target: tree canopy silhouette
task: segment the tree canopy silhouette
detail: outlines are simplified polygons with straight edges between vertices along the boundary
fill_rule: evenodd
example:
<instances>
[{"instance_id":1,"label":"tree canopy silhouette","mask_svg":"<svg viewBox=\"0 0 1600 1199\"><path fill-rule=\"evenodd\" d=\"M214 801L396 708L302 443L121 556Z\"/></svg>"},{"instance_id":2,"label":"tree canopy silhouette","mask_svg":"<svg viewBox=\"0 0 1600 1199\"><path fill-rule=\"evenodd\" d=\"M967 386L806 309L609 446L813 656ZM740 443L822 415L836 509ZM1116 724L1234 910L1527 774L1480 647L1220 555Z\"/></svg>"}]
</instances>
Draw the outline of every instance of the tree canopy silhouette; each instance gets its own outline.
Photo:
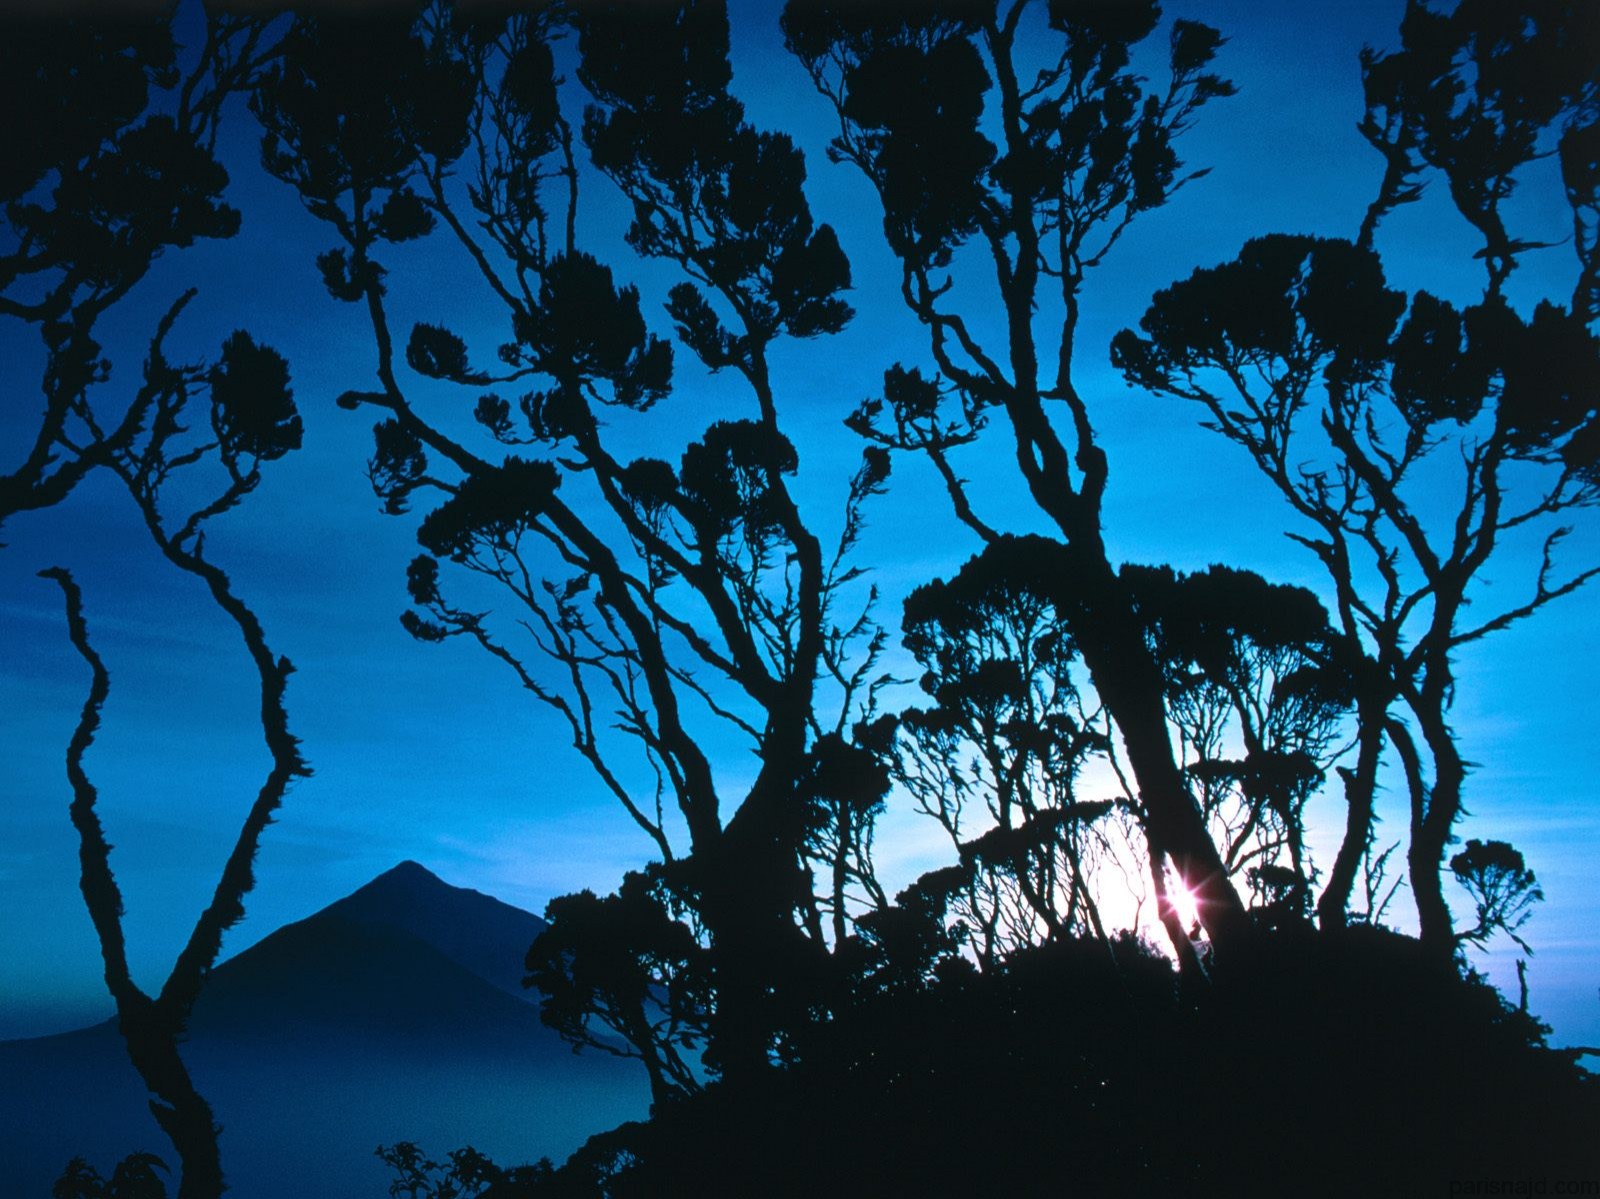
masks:
<instances>
[{"instance_id":1,"label":"tree canopy silhouette","mask_svg":"<svg viewBox=\"0 0 1600 1199\"><path fill-rule=\"evenodd\" d=\"M1374 1186L1410 1189L1530 1160L1581 1171L1593 1156L1571 1129L1598 1110L1591 1077L1468 967L1465 948L1521 934L1544 889L1518 848L1475 838L1450 857L1467 801L1468 751L1452 727L1463 650L1541 613L1600 574L1568 538L1600 496L1600 75L1596 26L1579 0L1408 0L1396 51L1363 53L1361 131L1383 170L1348 239L1271 231L1164 289L1110 346L1111 388L1084 333L1129 232L1207 173L1181 157L1195 123L1226 118L1225 35L1147 0L787 0L780 33L830 122L829 165L863 180L877 210L866 224L814 211L799 130L761 128L734 93L734 49L724 0L434 3L254 16L207 12L199 47L178 47L172 21L82 23L0 46L1 87L44 118L0 147L0 315L37 329L45 360L37 436L0 487L0 522L63 500L93 470L120 480L162 558L200 583L245 640L271 762L209 904L157 994L136 986L87 757L110 686L71 574L51 569L92 687L66 755L85 891L126 1043L179 1158L184 1199L223 1192L216 1123L183 1062L184 1029L226 929L241 918L260 836L304 764L284 708L289 666L207 549L206 534L306 437L286 358L239 329L206 361L181 362L166 347L194 291L157 309L137 384L113 376L98 324L170 252L236 232L216 130L226 108L255 119L262 169L306 210L320 241L287 248L360 327L359 357L339 358L337 408L375 420L365 471L380 510L415 531L400 622L416 642L486 654L550 720L649 847L615 892L558 896L523 963L545 1023L578 1050L636 1059L649 1079L652 1118L599 1135L567 1164L505 1169L470 1148L436 1161L409 1141L378 1149L398 1195L1025 1193L1074 1169L1083 1187L1155 1193ZM1121 558L1108 500L1115 379L1187 403L1264 477L1326 578L1320 594L1193 554L1186 568ZM920 361L884 361L877 393L840 410L854 464L801 476L812 381L785 367L854 320L855 237L878 238ZM902 591L896 642L862 552L869 513L909 454L964 540ZM1475 238L1482 293L1467 299L1395 286L1385 267L1387 221L1434 182ZM919 807L948 853L892 897L873 855L889 804ZM1561 247L1520 232L1513 195L1545 159L1573 225ZM160 1193L154 1158L135 1155L108 1180L76 1161L59 1195ZM1345 810L1331 864L1307 812L1333 778ZM1383 927L1401 844L1420 937ZM1379 803L1388 778L1399 779L1410 817L1399 841L1379 847ZM1560 296L1519 267L1572 251ZM1458 928L1444 894L1446 862L1477 914ZM1491 570L1524 586L1509 602L1486 590Z\"/></svg>"},{"instance_id":2,"label":"tree canopy silhouette","mask_svg":"<svg viewBox=\"0 0 1600 1199\"><path fill-rule=\"evenodd\" d=\"M241 214L221 198L229 176L214 154L218 124L226 98L250 86L261 63L262 21L218 11L207 19L204 43L197 53L180 55L169 19L121 14L81 15L69 21L22 17L9 18L0 68L5 110L28 118L7 121L0 145L0 200L6 249L0 256L0 316L34 326L45 351L41 415L31 446L19 466L0 478L0 524L16 513L59 503L86 472L129 443L148 414L149 400L103 408L110 367L94 334L101 317L124 300L164 252L236 234Z\"/></svg>"},{"instance_id":3,"label":"tree canopy silhouette","mask_svg":"<svg viewBox=\"0 0 1600 1199\"><path fill-rule=\"evenodd\" d=\"M1522 620L1582 587L1600 567L1560 561L1571 518L1596 503L1600 424L1593 385L1600 368L1592 326L1595 244L1585 231L1595 196L1582 164L1592 153L1596 126L1593 23L1580 4L1523 5L1515 17L1499 6L1466 2L1445 13L1414 2L1407 9L1400 52L1363 57L1367 109L1361 132L1385 156L1386 172L1354 242L1275 234L1249 241L1235 261L1203 270L1157 294L1137 333L1124 331L1112 351L1131 383L1203 405L1208 426L1242 448L1309 531L1291 535L1314 553L1329 575L1348 652L1359 657L1361 755L1345 777L1350 822L1319 907L1324 924L1342 924L1359 861L1371 842L1376 775L1385 737L1404 766L1410 795L1409 874L1424 940L1447 957L1457 944L1441 883L1446 849L1461 814L1468 763L1449 724L1460 649ZM1410 295L1387 285L1374 239L1382 217L1418 196L1430 175L1442 175L1454 207L1482 238L1483 298L1462 308L1422 290ZM1515 311L1504 284L1522 256L1547 248L1507 231L1507 204L1520 177L1556 140L1574 221L1578 276L1569 302L1541 299L1529 315ZM1533 536L1540 556L1520 599L1490 604L1477 582ZM1436 510L1442 495L1460 496L1453 509Z\"/></svg>"},{"instance_id":4,"label":"tree canopy silhouette","mask_svg":"<svg viewBox=\"0 0 1600 1199\"><path fill-rule=\"evenodd\" d=\"M888 461L873 451L843 489L844 537L828 551L790 490L798 455L782 424L767 354L776 339L835 333L848 318L849 267L831 230L814 223L802 190L805 163L788 137L752 127L728 89L726 16L719 5L692 4L674 10L588 4L575 12L581 80L593 98L580 133L595 163L632 204L629 244L680 272L667 309L681 342L712 371L734 371L748 387L749 414L710 422L677 459L617 457L606 410L642 415L671 402L673 347L646 327L638 292L578 243L580 199L572 130L557 103L551 41L561 30L554 10L393 18L380 26L323 16L298 20L254 105L266 131L263 158L342 243L317 259L332 296L365 304L373 328L379 390L347 390L341 404L385 410L368 473L387 511L401 513L420 490L445 493L417 530L426 555L409 569L407 628L424 641L468 638L505 663L532 696L556 712L582 754L671 866L659 878L705 929L718 998L710 1029L712 1058L733 1071L763 1062L773 1040L782 961L825 953L821 910L841 907L840 886L817 881L856 872L871 822L836 823L825 859L797 792L814 770L820 705L830 703L847 726L881 643L868 623L835 614L856 573L845 564L867 498L884 484ZM480 449L430 408L432 391L400 379L378 252L438 227L499 301L506 335L494 369L472 367L466 341L441 323L414 324L404 362L421 379L474 389ZM515 642L449 597L444 561L496 583L525 614ZM724 782L705 745L718 724L750 743L761 766L748 784ZM642 798L617 750L617 734L643 754L655 796ZM528 388L513 402L499 389Z\"/></svg>"},{"instance_id":5,"label":"tree canopy silhouette","mask_svg":"<svg viewBox=\"0 0 1600 1199\"><path fill-rule=\"evenodd\" d=\"M1565 179L1581 233L1585 87L1571 10L1546 4L1515 29L1470 3L1445 16L1412 4L1398 54L1365 56L1366 135L1388 171L1353 243L1277 234L1250 242L1238 261L1164 290L1112 358L1133 383L1199 400L1319 532L1305 540L1330 568L1334 605L1226 565L1193 574L1114 561L1102 529L1110 470L1078 345L1088 284L1136 220L1201 176L1178 157L1182 135L1233 86L1213 70L1223 34L1182 17L1166 26L1165 77L1155 85L1131 64L1162 18L1155 3L868 6L794 0L782 16L785 39L840 122L830 155L864 175L881 202L883 235L933 366L894 364L846 423L867 442L860 470L842 486L843 536L827 549L794 486L799 461L771 348L840 331L852 273L835 232L810 213L802 153L788 134L755 128L731 92L727 14L719 3L397 11L377 19L303 14L253 98L266 169L290 185L336 243L316 260L331 297L361 306L370 324L377 379L343 392L342 408L381 410L367 471L384 511L399 516L427 495L403 623L422 642L476 642L549 710L660 856L611 899L574 895L528 965L547 992L546 1017L580 1045L642 1057L659 1101L699 1089L689 1051L703 1031L712 1072L744 1080L789 1054L795 1036L905 946L917 979L959 948L992 969L1023 949L1088 937L1115 946L1100 900L1111 874L1153 904L1187 976L1251 959L1262 931L1344 926L1358 880L1378 921L1388 854L1374 845L1375 797L1386 747L1398 756L1414 809L1406 853L1426 942L1450 962L1457 948L1438 883L1466 769L1447 725L1454 649L1526 617L1589 577L1554 573L1555 529L1531 600L1473 625L1461 620L1473 580L1503 534L1589 504L1592 340L1576 305L1516 315L1501 286L1525 243L1490 237L1518 167L1539 151L1538 129L1566 121ZM887 644L850 557L895 453L925 458L981 552L958 573L910 595L902 628L932 704L884 717L876 663ZM1373 243L1383 215L1413 198L1425 171L1443 172L1468 223L1490 238L1486 300L1467 309L1388 288ZM619 448L683 408L671 343L654 331L637 286L579 235L596 172L622 193L631 249L675 272L665 309L678 340L710 373L736 376L749 404L638 458ZM440 238L499 306L492 356L449 313L425 313L400 335L385 279L404 242ZM889 902L870 862L874 821L893 782L945 827L958 859ZM1404 495L1413 470L1461 428L1466 506L1436 549ZM969 446L1006 439L1033 512L984 514L954 465ZM1306 841L1305 806L1335 770L1344 786L1346 836L1326 877ZM755 772L733 781L711 745L732 736L755 750ZM1506 471L1549 478L1532 501L1507 509ZM575 124L558 63L568 52L588 104ZM1335 464L1302 468L1298 438L1318 435ZM464 389L476 429L446 407ZM1002 320L974 315L992 292Z\"/></svg>"},{"instance_id":6,"label":"tree canopy silhouette","mask_svg":"<svg viewBox=\"0 0 1600 1199\"><path fill-rule=\"evenodd\" d=\"M782 18L788 43L838 112L841 130L832 153L865 173L882 200L885 238L901 264L904 303L926 328L936 378L897 365L886 372L884 395L864 403L851 421L876 446L927 455L946 485L957 516L986 543L1003 536L994 520L977 513L948 455L979 437L991 414L1003 416L1014 441L1015 461L1034 503L1060 542L1059 568L1071 581L1071 601L1060 610L1099 698L1116 728L1142 798L1149 855L1172 863L1185 889L1196 896L1202 925L1219 949L1249 937L1249 921L1168 741L1160 667L1142 638L1131 598L1105 546L1100 520L1110 465L1096 437L1091 408L1074 383L1074 353L1085 279L1107 259L1126 227L1187 182L1175 144L1206 105L1233 92L1230 83L1208 69L1223 39L1209 26L1181 19L1171 29L1166 88L1152 89L1129 66L1133 46L1154 32L1161 11L1154 2L1118 6L1051 4L1041 13L983 2L904 7L793 0ZM955 255L971 241L988 251L973 272L997 290L1005 315L1003 340L986 346L970 311L976 279L963 291ZM1065 431L1051 420L1057 403L1067 416ZM1026 83L1034 60L1046 64Z\"/></svg>"},{"instance_id":7,"label":"tree canopy silhouette","mask_svg":"<svg viewBox=\"0 0 1600 1199\"><path fill-rule=\"evenodd\" d=\"M0 316L34 326L43 345L42 411L33 443L19 467L0 479L0 520L62 502L89 471L104 470L120 480L159 552L172 566L194 577L238 630L259 681L261 730L272 764L244 818L212 893L157 994L136 984L128 960L122 899L86 762L110 688L110 673L90 641L81 588L65 567L40 572L63 590L68 638L91 670L90 692L66 752L72 823L78 835L81 886L129 1057L150 1094L149 1108L176 1152L181 1199L211 1199L225 1188L212 1108L196 1088L181 1051L188 1019L227 930L242 919L260 838L293 779L310 773L289 730L284 698L291 663L272 652L258 618L203 547L207 527L259 487L262 466L300 447L302 430L284 358L243 331L233 332L211 364L172 362L165 342L197 290L183 291L155 322L137 387L122 384L96 337L97 323L136 287L164 252L237 233L241 214L221 198L229 175L213 154L222 110L229 97L253 86L265 53L267 20L218 11L206 14L198 50L176 44L173 13L83 15L67 20L8 19L2 50L8 111L29 113L29 120L7 122L0 180L7 248L0 260ZM136 1152L105 1179L80 1159L67 1166L55 1195L165 1196L158 1157ZM191 427L197 399L204 404L202 432Z\"/></svg>"}]
</instances>

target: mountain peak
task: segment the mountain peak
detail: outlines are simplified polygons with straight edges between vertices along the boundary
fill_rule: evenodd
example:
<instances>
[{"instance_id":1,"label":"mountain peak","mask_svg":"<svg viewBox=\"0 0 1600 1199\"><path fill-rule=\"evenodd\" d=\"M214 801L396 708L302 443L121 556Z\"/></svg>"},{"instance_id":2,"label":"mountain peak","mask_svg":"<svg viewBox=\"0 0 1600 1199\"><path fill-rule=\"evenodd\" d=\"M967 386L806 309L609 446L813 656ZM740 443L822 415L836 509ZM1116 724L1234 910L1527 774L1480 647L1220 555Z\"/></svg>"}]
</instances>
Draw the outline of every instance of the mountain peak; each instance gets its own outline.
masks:
<instances>
[{"instance_id":1,"label":"mountain peak","mask_svg":"<svg viewBox=\"0 0 1600 1199\"><path fill-rule=\"evenodd\" d=\"M539 917L476 890L449 884L419 863L408 858L309 919L334 919L396 928L428 944L503 991L527 1002L532 998L522 985L524 956L532 942L546 926Z\"/></svg>"},{"instance_id":2,"label":"mountain peak","mask_svg":"<svg viewBox=\"0 0 1600 1199\"><path fill-rule=\"evenodd\" d=\"M448 886L433 872L415 860L406 859L371 880L366 887L387 881L402 882L413 884L433 884Z\"/></svg>"},{"instance_id":3,"label":"mountain peak","mask_svg":"<svg viewBox=\"0 0 1600 1199\"><path fill-rule=\"evenodd\" d=\"M523 1158L563 1156L596 1128L642 1117L648 1104L641 1071L607 1054L577 1055L538 1019L537 994L521 987L524 955L544 924L538 917L473 890L451 886L414 861L406 860L319 913L279 929L214 970L195 1007L185 1051L228 1124L229 1173L240 1196L378 1193L367 1146L405 1136L438 1146L479 1142ZM148 1092L130 1066L114 1021L59 1037L0 1044L0 1135L2 1194L44 1194L64 1161L78 1153L110 1161L159 1133L147 1114Z\"/></svg>"}]
</instances>

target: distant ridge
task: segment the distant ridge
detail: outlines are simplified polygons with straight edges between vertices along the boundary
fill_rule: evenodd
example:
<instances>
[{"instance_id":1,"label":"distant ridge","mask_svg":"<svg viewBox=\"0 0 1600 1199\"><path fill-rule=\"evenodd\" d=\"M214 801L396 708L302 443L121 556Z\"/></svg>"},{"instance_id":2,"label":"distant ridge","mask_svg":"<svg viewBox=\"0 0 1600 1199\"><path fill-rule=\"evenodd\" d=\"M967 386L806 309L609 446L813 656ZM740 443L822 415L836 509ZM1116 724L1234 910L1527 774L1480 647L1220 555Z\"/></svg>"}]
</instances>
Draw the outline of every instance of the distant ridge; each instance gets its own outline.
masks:
<instances>
[{"instance_id":1,"label":"distant ridge","mask_svg":"<svg viewBox=\"0 0 1600 1199\"><path fill-rule=\"evenodd\" d=\"M593 1133L645 1115L649 1099L643 1070L607 1054L577 1054L539 1021L534 994L521 987L526 949L546 924L539 917L475 890L449 885L415 861L405 861L306 919L287 925L215 968L196 1006L185 1056L225 1130L222 1145L232 1199L274 1199L285 1194L382 1195L386 1176L371 1154L378 1142L417 1140L437 1155L469 1143L505 1162L563 1157ZM0 1194L45 1195L70 1156L83 1154L103 1171L132 1150L171 1151L145 1110L145 1096L111 1021L79 1032L0 1044Z\"/></svg>"}]
</instances>

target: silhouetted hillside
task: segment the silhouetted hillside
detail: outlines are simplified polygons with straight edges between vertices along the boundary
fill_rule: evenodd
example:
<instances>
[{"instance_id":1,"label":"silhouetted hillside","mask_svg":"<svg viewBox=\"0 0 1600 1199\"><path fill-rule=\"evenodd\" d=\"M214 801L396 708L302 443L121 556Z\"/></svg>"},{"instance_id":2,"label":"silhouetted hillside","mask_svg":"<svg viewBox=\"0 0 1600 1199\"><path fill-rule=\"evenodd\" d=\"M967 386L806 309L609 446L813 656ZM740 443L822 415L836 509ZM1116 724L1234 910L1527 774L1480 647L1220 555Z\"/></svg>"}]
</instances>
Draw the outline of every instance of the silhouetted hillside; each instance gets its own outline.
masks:
<instances>
[{"instance_id":1,"label":"silhouetted hillside","mask_svg":"<svg viewBox=\"0 0 1600 1199\"><path fill-rule=\"evenodd\" d=\"M576 1055L539 1021L536 1006L510 989L520 982L522 956L544 921L478 892L450 886L409 861L313 916L278 930L216 969L196 1007L187 1051L196 1077L216 1108L232 1194L244 1199L291 1194L382 1193L384 1173L371 1154L377 1143L408 1139L446 1146L472 1142L516 1161L567 1153L593 1132L644 1114L648 1103L642 1070L603 1054ZM76 1032L0 1045L0 1123L7 1165L0 1182L4 1195L43 1196L68 1158L81 1152L103 1168L133 1149L166 1150L112 1023Z\"/></svg>"}]
</instances>

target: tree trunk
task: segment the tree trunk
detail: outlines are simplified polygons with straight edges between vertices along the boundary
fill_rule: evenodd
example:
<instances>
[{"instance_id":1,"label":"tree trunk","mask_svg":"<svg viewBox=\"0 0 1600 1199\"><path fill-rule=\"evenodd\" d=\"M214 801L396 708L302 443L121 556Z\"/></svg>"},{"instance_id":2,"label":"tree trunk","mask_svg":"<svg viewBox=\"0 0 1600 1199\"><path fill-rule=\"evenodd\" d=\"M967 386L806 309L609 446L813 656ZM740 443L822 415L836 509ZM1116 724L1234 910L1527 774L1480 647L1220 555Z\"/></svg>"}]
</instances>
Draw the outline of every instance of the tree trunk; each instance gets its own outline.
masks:
<instances>
[{"instance_id":1,"label":"tree trunk","mask_svg":"<svg viewBox=\"0 0 1600 1199\"><path fill-rule=\"evenodd\" d=\"M178 1199L219 1199L226 1189L220 1159L217 1128L211 1108L195 1087L178 1050L179 1026L154 1003L146 1011L121 1010L119 1023L131 1060L153 1097L149 1109L177 1152L179 1169Z\"/></svg>"},{"instance_id":2,"label":"tree trunk","mask_svg":"<svg viewBox=\"0 0 1600 1199\"><path fill-rule=\"evenodd\" d=\"M736 1083L746 1081L768 1069L766 998L761 980L763 972L759 959L764 953L758 919L749 919L749 898L725 892L714 897L706 895L703 912L711 938L710 961L714 983L715 1005L709 1027L708 1058L725 1080Z\"/></svg>"},{"instance_id":3,"label":"tree trunk","mask_svg":"<svg viewBox=\"0 0 1600 1199\"><path fill-rule=\"evenodd\" d=\"M1452 916L1444 896L1442 877L1447 850L1461 806L1461 790L1466 770L1453 744L1448 742L1442 753L1429 737L1435 768L1434 784L1428 796L1426 812L1416 828L1408 853L1408 863L1419 922L1419 938L1434 957L1452 959L1456 946Z\"/></svg>"},{"instance_id":4,"label":"tree trunk","mask_svg":"<svg viewBox=\"0 0 1600 1199\"><path fill-rule=\"evenodd\" d=\"M1203 980L1205 973L1195 946L1169 896L1165 876L1165 857L1152 844L1149 854L1150 869L1157 903L1158 917L1166 932L1177 956L1181 980L1187 983Z\"/></svg>"},{"instance_id":5,"label":"tree trunk","mask_svg":"<svg viewBox=\"0 0 1600 1199\"><path fill-rule=\"evenodd\" d=\"M1433 957L1453 957L1455 946L1452 917L1443 894L1442 878L1445 844L1435 837L1425 832L1413 841L1408 852L1408 862L1419 923L1419 938Z\"/></svg>"},{"instance_id":6,"label":"tree trunk","mask_svg":"<svg viewBox=\"0 0 1600 1199\"><path fill-rule=\"evenodd\" d=\"M700 862L701 913L711 940L710 962L715 983L716 1005L711 1025L711 1055L726 1080L746 1079L770 1068L770 1045L778 1029L785 1024L785 1009L802 997L793 993L804 981L811 946L795 922L798 888L805 884L793 843L771 824L772 813L752 806L753 793L721 836L715 850Z\"/></svg>"},{"instance_id":7,"label":"tree trunk","mask_svg":"<svg viewBox=\"0 0 1600 1199\"><path fill-rule=\"evenodd\" d=\"M1252 925L1173 755L1167 724L1162 678L1125 591L1109 565L1098 538L1090 548L1075 539L1064 547L1061 610L1069 615L1069 624L1095 687L1117 727L1140 792L1151 842L1161 847L1194 900L1203 929L1220 954L1225 954L1251 940Z\"/></svg>"},{"instance_id":8,"label":"tree trunk","mask_svg":"<svg viewBox=\"0 0 1600 1199\"><path fill-rule=\"evenodd\" d=\"M659 1112L675 1095L674 1087L668 1080L644 1006L647 999L639 1005L638 1011L630 1012L630 1038L638 1047L641 1060L647 1072L651 1093L651 1110L653 1115Z\"/></svg>"},{"instance_id":9,"label":"tree trunk","mask_svg":"<svg viewBox=\"0 0 1600 1199\"><path fill-rule=\"evenodd\" d=\"M1422 760L1409 728L1391 717L1386 726L1406 774L1411 806L1410 839L1407 855L1408 870L1419 921L1419 938L1432 956L1445 961L1453 961L1455 942L1452 918L1443 894L1442 873L1445 853L1460 806L1465 767L1440 716L1431 719L1418 714L1434 764L1434 786L1429 787L1424 776Z\"/></svg>"},{"instance_id":10,"label":"tree trunk","mask_svg":"<svg viewBox=\"0 0 1600 1199\"><path fill-rule=\"evenodd\" d=\"M1377 774L1381 759L1387 703L1379 696L1363 693L1357 704L1358 740L1357 760L1354 769L1341 771L1347 807L1346 829L1317 907L1319 923L1324 932L1346 927L1350 900L1356 878L1372 838Z\"/></svg>"}]
</instances>

